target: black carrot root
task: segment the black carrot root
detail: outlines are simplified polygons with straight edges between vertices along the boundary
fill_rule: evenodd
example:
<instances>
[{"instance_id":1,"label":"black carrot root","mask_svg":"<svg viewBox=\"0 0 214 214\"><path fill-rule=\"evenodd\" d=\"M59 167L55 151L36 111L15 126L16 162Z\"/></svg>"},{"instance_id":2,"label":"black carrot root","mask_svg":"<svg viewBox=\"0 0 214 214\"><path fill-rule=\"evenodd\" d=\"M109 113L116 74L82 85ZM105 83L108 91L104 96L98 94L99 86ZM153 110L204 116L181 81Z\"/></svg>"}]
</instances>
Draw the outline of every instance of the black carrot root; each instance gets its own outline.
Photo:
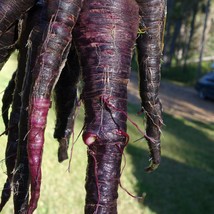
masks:
<instances>
[{"instance_id":1,"label":"black carrot root","mask_svg":"<svg viewBox=\"0 0 214 214\"><path fill-rule=\"evenodd\" d=\"M30 214L36 209L40 193L41 177L41 171L42 153L44 141L44 133L47 115L50 104L50 95L64 65L70 48L72 37L72 31L80 11L82 2L81 0L60 0L57 8L55 8L54 13L49 25L47 34L41 49L40 54L38 54L37 61L33 70L37 75L34 80L29 103L29 122L28 145L27 145L29 165L31 189L31 196L27 213ZM52 2L48 1L48 9Z\"/></svg>"},{"instance_id":2,"label":"black carrot root","mask_svg":"<svg viewBox=\"0 0 214 214\"><path fill-rule=\"evenodd\" d=\"M0 71L4 65L7 61L11 54L15 49L15 45L18 38L18 31L17 27L18 23L17 23L7 30L0 38Z\"/></svg>"},{"instance_id":3,"label":"black carrot root","mask_svg":"<svg viewBox=\"0 0 214 214\"><path fill-rule=\"evenodd\" d=\"M85 107L85 121L83 137L84 142L88 145L88 162L86 182L86 198L85 213L89 214L98 213L106 214L109 213L113 214L117 213L117 199L118 195L117 191L120 180L120 172L122 152L126 144L126 135L120 134L126 132L126 117L122 112L127 112L127 85L129 77L132 52L136 38L137 30L139 22L138 7L135 1L129 0L117 0L113 1L99 0L100 1L93 0L89 1L85 1L77 24L74 31L74 40L79 53L81 65L83 72L84 87L82 96ZM112 106L122 111L115 112Z\"/></svg>"},{"instance_id":4,"label":"black carrot root","mask_svg":"<svg viewBox=\"0 0 214 214\"><path fill-rule=\"evenodd\" d=\"M55 97L56 115L56 122L54 134L54 138L58 139L59 144L58 155L58 161L61 162L68 158L67 149L68 149L68 145L70 138L72 132L73 134L75 108L77 104L77 84L79 76L80 70L78 59L74 46L72 46L68 56L66 64L62 71L58 81L54 90L55 94L54 99Z\"/></svg>"},{"instance_id":5,"label":"black carrot root","mask_svg":"<svg viewBox=\"0 0 214 214\"><path fill-rule=\"evenodd\" d=\"M37 53L39 50L42 40L43 32L47 27L47 19L45 11L45 4L38 4L29 11L27 16L23 23L24 25L21 36L20 55L19 62L21 72L17 76L17 91L21 91L21 97L19 96L20 107L19 134L19 139L18 143L17 154L16 167L13 179L14 199L14 208L15 214L26 213L28 203L29 187L29 171L28 164L27 143L28 121L28 115L29 97L29 93L31 89L32 77L32 68L34 67Z\"/></svg>"},{"instance_id":6,"label":"black carrot root","mask_svg":"<svg viewBox=\"0 0 214 214\"><path fill-rule=\"evenodd\" d=\"M7 146L6 151L6 158L7 176L8 176L5 187L7 183L7 188L3 188L2 197L2 203L7 201L10 197L12 177L13 177L14 189L15 194L14 199L18 198L14 203L14 207L15 213L20 213L21 201L23 201L26 196L26 192L28 192L28 188L26 189L28 182L28 163L26 163L26 155L20 152L20 146L23 150L25 148L21 142L27 132L26 123L27 125L27 119L26 114L20 119L21 100L23 79L24 79L26 63L27 59L27 46L28 36L32 28L38 19L38 16L33 17L38 9L34 8L29 13L28 17L25 18L22 23L22 30L19 43L20 43L19 49L18 60L18 66L16 74L16 82L15 89L13 97L12 107L9 124L9 129ZM26 93L22 95L25 100L27 97ZM21 132L19 131L18 122L20 125ZM17 147L19 143L18 151L19 155L17 155ZM20 188L22 189L22 193L19 192ZM30 88L27 92L29 94ZM15 165L15 160L16 162L16 168ZM25 104L25 108L27 107ZM22 146L19 145L22 144Z\"/></svg>"},{"instance_id":7,"label":"black carrot root","mask_svg":"<svg viewBox=\"0 0 214 214\"><path fill-rule=\"evenodd\" d=\"M7 135L8 131L8 124L9 120L8 117L9 109L12 103L13 97L15 86L15 79L17 71L15 71L12 76L11 80L9 81L8 85L5 90L2 98L2 117L4 122L6 133Z\"/></svg>"},{"instance_id":8,"label":"black carrot root","mask_svg":"<svg viewBox=\"0 0 214 214\"><path fill-rule=\"evenodd\" d=\"M9 178L8 180L8 177L4 185L1 197L0 212L1 212L3 208L9 199L11 194L11 190Z\"/></svg>"},{"instance_id":9,"label":"black carrot root","mask_svg":"<svg viewBox=\"0 0 214 214\"><path fill-rule=\"evenodd\" d=\"M1 199L0 210L1 211L9 199L11 194L11 185L13 174L13 172L15 165L18 139L18 129L19 115L19 111L18 113L12 110L12 111L10 115L9 125L8 132L8 140L5 155L5 160L7 171L7 178L6 182L2 191ZM13 103L12 105L12 109L13 109L14 105Z\"/></svg>"},{"instance_id":10,"label":"black carrot root","mask_svg":"<svg viewBox=\"0 0 214 214\"><path fill-rule=\"evenodd\" d=\"M14 135L15 139L11 139L9 136L6 150L5 154L6 160L7 174L8 176L4 185L3 190L1 196L0 211L0 213L3 208L9 199L11 194L11 190L12 172L14 168L16 155L16 148L17 144L16 140L18 139L17 135ZM11 133L15 132L16 130L16 123L18 119L17 115L13 114L13 118L11 119L9 124L8 115L9 109L13 99L13 97L15 86L15 79L17 72L17 71L13 73L12 78L9 82L8 86L5 90L2 100L3 103L2 108L2 115L6 130L6 134ZM10 125L10 130L9 132L8 125Z\"/></svg>"},{"instance_id":11,"label":"black carrot root","mask_svg":"<svg viewBox=\"0 0 214 214\"><path fill-rule=\"evenodd\" d=\"M145 170L149 172L157 168L160 162L160 140L162 121L162 108L160 100L158 96L160 83L160 67L162 52L162 40L164 27L165 5L165 0L137 0L140 8L141 16L141 26L145 32L139 36L137 40L138 58L139 66L140 88L140 94L142 102L142 111L146 114L147 120L146 134L145 137L148 143L150 149L151 159L151 165Z\"/></svg>"},{"instance_id":12,"label":"black carrot root","mask_svg":"<svg viewBox=\"0 0 214 214\"><path fill-rule=\"evenodd\" d=\"M11 114L12 120L10 117L9 127L11 127L8 133L8 140L5 155L5 160L7 171L7 179L2 192L1 199L0 210L2 210L4 206L9 199L11 194L11 185L14 167L15 165L16 155L17 147L18 135L17 126L19 119L19 115L15 114ZM9 134L13 132L14 132L13 135Z\"/></svg>"},{"instance_id":13,"label":"black carrot root","mask_svg":"<svg viewBox=\"0 0 214 214\"><path fill-rule=\"evenodd\" d=\"M0 207L0 211L1 211L9 199L11 194L11 186L13 174L13 171L15 166L18 138L18 131L19 113L19 109L18 107L18 111L15 103L14 100L17 100L17 95L19 98L19 94L16 94L16 86L15 81L18 71L19 73L18 68L17 70L13 75L12 80L10 81L8 86L3 97L3 104L2 109L3 113L3 117L5 124L8 136L8 139L5 154L5 160L7 171L7 178L6 182L2 191ZM9 122L8 119L8 113L11 102L12 104L10 116ZM16 108L16 111L13 110Z\"/></svg>"},{"instance_id":14,"label":"black carrot root","mask_svg":"<svg viewBox=\"0 0 214 214\"><path fill-rule=\"evenodd\" d=\"M12 24L20 18L22 14L23 14L33 6L36 2L36 0L9 0L11 1L5 0L1 0L0 3L0 37L7 31Z\"/></svg>"}]
</instances>

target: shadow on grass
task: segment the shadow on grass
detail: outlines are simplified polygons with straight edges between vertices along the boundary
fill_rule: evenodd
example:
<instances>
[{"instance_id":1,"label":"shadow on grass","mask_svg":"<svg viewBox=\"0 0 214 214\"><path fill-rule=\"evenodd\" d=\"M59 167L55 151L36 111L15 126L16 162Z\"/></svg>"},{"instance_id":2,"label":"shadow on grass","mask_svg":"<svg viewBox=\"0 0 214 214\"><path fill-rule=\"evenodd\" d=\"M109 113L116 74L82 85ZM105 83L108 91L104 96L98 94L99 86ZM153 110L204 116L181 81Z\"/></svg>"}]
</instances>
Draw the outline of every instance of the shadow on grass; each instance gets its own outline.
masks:
<instances>
[{"instance_id":1,"label":"shadow on grass","mask_svg":"<svg viewBox=\"0 0 214 214\"><path fill-rule=\"evenodd\" d=\"M149 207L149 209L158 214L183 214L190 213L199 214L203 213L210 214L214 213L214 162L213 158L214 148L214 141L207 136L205 132L199 130L198 126L194 127L195 124L191 122L186 124L186 121L181 119L176 119L169 115L165 115L166 130L166 139L163 139L163 150L165 149L169 151L163 151L162 161L158 170L150 174L146 174L143 167L148 161L148 152L137 144L129 144L126 151L131 156L131 160L133 164L133 172L138 181L136 188L136 190L140 196L144 192L146 193L146 197L144 201L144 205ZM177 142L171 142L167 135L172 135L177 138ZM173 158L173 154L179 156L179 161ZM199 128L208 128L204 127L200 124ZM173 148L174 144L178 144Z\"/></svg>"},{"instance_id":2,"label":"shadow on grass","mask_svg":"<svg viewBox=\"0 0 214 214\"><path fill-rule=\"evenodd\" d=\"M194 167L202 168L211 172L214 173L214 160L213 156L214 152L214 133L213 135L214 125L210 123L210 125L194 121L188 121L184 119L180 118L175 118L168 114L164 114L164 121L166 125L163 131L163 135L166 135L166 143L164 138L162 139L163 143L168 151L172 151L179 155L185 162ZM167 138L167 134L172 136L176 139L174 142L170 142Z\"/></svg>"}]
</instances>

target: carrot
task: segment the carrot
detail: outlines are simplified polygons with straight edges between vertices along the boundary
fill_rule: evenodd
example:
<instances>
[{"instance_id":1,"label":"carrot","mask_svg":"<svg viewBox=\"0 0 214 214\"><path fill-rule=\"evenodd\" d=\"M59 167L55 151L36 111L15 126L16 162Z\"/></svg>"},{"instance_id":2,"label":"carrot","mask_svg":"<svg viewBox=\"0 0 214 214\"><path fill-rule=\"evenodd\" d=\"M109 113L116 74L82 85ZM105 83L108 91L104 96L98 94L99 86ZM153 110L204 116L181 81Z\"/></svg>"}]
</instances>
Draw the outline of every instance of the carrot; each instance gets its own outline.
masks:
<instances>
[{"instance_id":1,"label":"carrot","mask_svg":"<svg viewBox=\"0 0 214 214\"><path fill-rule=\"evenodd\" d=\"M58 161L61 162L68 158L67 151L70 137L73 132L74 124L74 117L75 109L77 102L77 87L76 85L79 77L80 69L78 61L78 57L75 50L73 45L69 53L65 67L64 67L54 90L55 94L54 99L55 97L56 109L56 122L54 134L54 138L58 139L59 144L58 155Z\"/></svg>"},{"instance_id":2,"label":"carrot","mask_svg":"<svg viewBox=\"0 0 214 214\"><path fill-rule=\"evenodd\" d=\"M17 24L15 24L5 32L5 34L0 37L0 71L4 65L13 51L15 50L15 45L18 38Z\"/></svg>"},{"instance_id":3,"label":"carrot","mask_svg":"<svg viewBox=\"0 0 214 214\"><path fill-rule=\"evenodd\" d=\"M7 179L3 189L1 199L0 210L2 209L10 197L11 193L11 185L13 173L12 173L14 169L16 158L17 145L18 135L17 126L19 119L19 115L17 114L11 113L11 119L10 117L9 127L13 127L9 129L8 136L8 140L5 155L5 160L7 171Z\"/></svg>"},{"instance_id":4,"label":"carrot","mask_svg":"<svg viewBox=\"0 0 214 214\"><path fill-rule=\"evenodd\" d=\"M36 0L14 0L10 1L6 0L1 0L0 3L0 37L8 30L10 26L16 22L21 16L23 14L28 10L35 4Z\"/></svg>"},{"instance_id":5,"label":"carrot","mask_svg":"<svg viewBox=\"0 0 214 214\"><path fill-rule=\"evenodd\" d=\"M15 87L15 79L17 71L15 71L12 76L11 80L9 81L8 85L5 90L2 98L2 117L4 122L6 133L7 135L8 131L8 124L9 120L8 117L9 109L13 99L13 95Z\"/></svg>"},{"instance_id":6,"label":"carrot","mask_svg":"<svg viewBox=\"0 0 214 214\"><path fill-rule=\"evenodd\" d=\"M0 213L7 202L10 197L11 193L10 182L8 178L7 179L4 185L1 197L0 211Z\"/></svg>"},{"instance_id":7,"label":"carrot","mask_svg":"<svg viewBox=\"0 0 214 214\"><path fill-rule=\"evenodd\" d=\"M126 132L127 92L127 84L129 79L131 59L136 39L139 22L139 7L143 26L147 32L137 39L139 65L140 69L140 93L142 100L142 110L147 114L147 125L145 137L148 141L152 160L152 164L146 171L153 171L160 162L160 130L162 122L161 113L161 106L158 96L160 69L161 43L163 29L164 7L165 0L136 0L117 0L113 1L99 0L84 1L80 0L47 0L47 10L40 17L45 20L32 23L33 29L28 41L29 46L27 56L26 74L22 89L21 111L17 114L19 119L18 145L12 144L14 155L17 151L17 155L14 178L14 188L17 194L14 195L14 201L15 213L33 213L36 208L40 194L42 156L44 140L44 133L47 120L47 116L51 103L51 94L59 78L56 88L57 104L57 126L54 134L59 140L71 137L65 134L69 124L73 125L73 119L63 117L58 107L65 106L59 98L64 95L63 90L70 87L68 96L71 101L66 112L67 117L72 117L76 92L76 70L74 77L63 80L63 76L69 74L70 69L62 70L69 55L70 48L72 44L72 32L74 36L74 42L77 49L83 73L84 87L82 96L85 107L85 119L83 139L88 148L88 164L86 182L86 196L85 213L117 213L118 186L120 183L122 155L128 141L128 136ZM20 3L18 11L13 19L9 16L0 20L0 38L21 14L25 13L32 4L20 9ZM8 16L10 10L14 12L18 8L11 10L7 2L3 0L0 5L8 9L6 13L0 9L0 15ZM29 182L31 188L29 205L28 196ZM8 165L9 172L14 167L14 163ZM19 1L25 4L31 1ZM41 28L44 33L42 37ZM47 18L49 23L47 28ZM43 5L42 1L38 3ZM8 180L10 185L10 176ZM8 182L4 185L8 186Z\"/></svg>"},{"instance_id":8,"label":"carrot","mask_svg":"<svg viewBox=\"0 0 214 214\"><path fill-rule=\"evenodd\" d=\"M28 16L23 21L21 34L19 43L18 66L16 73L16 82L14 94L13 96L12 107L9 123L9 129L7 146L6 151L6 159L7 175L8 177L3 190L2 195L2 208L10 196L11 188L11 183L13 179L15 193L14 198L14 205L15 213L19 213L22 205L23 201L26 201L26 196L28 192L28 164L26 161L27 154L26 149L26 143L25 136L28 130L26 125L27 123L27 115L24 113L22 113L20 119L20 114L21 104L25 102L22 100L20 95L23 94L23 99L27 99L30 89L26 90L22 93L22 87L24 79L27 57L27 47L28 37L35 23L38 18L37 8L35 7L29 12ZM22 111L25 112L28 105L24 105ZM18 122L21 125L18 128ZM34 40L34 45L37 45ZM27 81L30 84L29 78ZM25 145L23 142L21 141L25 141ZM14 170L15 174L12 174ZM19 192L21 188L21 193Z\"/></svg>"},{"instance_id":9,"label":"carrot","mask_svg":"<svg viewBox=\"0 0 214 214\"><path fill-rule=\"evenodd\" d=\"M31 196L27 213L30 214L37 208L37 202L39 198L41 181L41 169L42 153L44 141L44 133L48 111L50 104L50 95L63 67L68 54L72 38L72 31L75 24L81 8L82 1L78 0L60 0L57 8L53 9L54 13L50 22L47 34L42 46L40 53L37 58L33 73L37 74L33 82L32 91L30 95L29 108L29 124L28 143L27 147L29 164L31 189ZM49 1L47 9L51 9L51 1Z\"/></svg>"},{"instance_id":10,"label":"carrot","mask_svg":"<svg viewBox=\"0 0 214 214\"><path fill-rule=\"evenodd\" d=\"M135 1L129 0L120 0L110 1L102 0L98 1L92 0L90 1L85 1L77 24L74 31L74 40L77 47L83 74L84 86L82 97L85 107L85 121L83 139L88 148L88 163L86 181L86 198L85 213L109 213L113 214L117 213L117 201L118 195L117 191L120 180L120 170L122 154L126 144L126 117L122 112L127 112L127 85L130 73L130 67L132 54L136 38L139 21L138 6ZM122 111L114 111L119 108Z\"/></svg>"},{"instance_id":11,"label":"carrot","mask_svg":"<svg viewBox=\"0 0 214 214\"><path fill-rule=\"evenodd\" d=\"M20 63L23 67L19 69L23 71L18 75L19 79L17 81L21 87L22 93L21 100L19 126L19 138L17 152L16 166L15 173L13 179L14 188L15 192L14 197L14 209L15 213L22 213L26 212L28 204L29 186L29 181L30 177L29 173L27 147L27 140L26 136L28 131L28 115L29 97L29 93L31 88L32 80L32 72L32 68L34 67L35 63L36 56L40 48L40 45L42 40L43 32L47 27L47 22L46 15L45 11L46 9L44 4L38 4L29 11L24 23L24 26L21 38L20 52L22 53L22 60L20 56ZM26 44L28 44L28 48L26 48ZM31 35L28 37L29 33Z\"/></svg>"},{"instance_id":12,"label":"carrot","mask_svg":"<svg viewBox=\"0 0 214 214\"><path fill-rule=\"evenodd\" d=\"M11 194L11 185L13 173L12 173L14 169L16 157L17 144L18 136L18 128L19 114L16 112L14 112L14 106L13 99L15 95L14 90L15 92L15 82L16 74L19 72L18 71L14 72L11 80L8 86L5 91L3 98L3 104L2 109L3 113L3 117L5 124L6 128L6 132L8 135L7 148L6 146L5 156L7 172L7 178L3 188L1 196L0 211L1 211L9 199ZM11 102L12 104L12 110L10 114L10 118L8 121L8 113Z\"/></svg>"},{"instance_id":13,"label":"carrot","mask_svg":"<svg viewBox=\"0 0 214 214\"><path fill-rule=\"evenodd\" d=\"M2 115L5 124L6 130L6 134L8 134L8 140L5 155L6 164L7 172L7 178L3 188L1 196L0 211L1 211L9 199L11 194L11 188L12 176L13 176L12 172L14 168L15 164L18 135L17 127L19 118L18 114L12 111L10 115L10 120L8 120L8 116L9 108L13 100L15 88L15 79L17 72L18 71L14 72L12 78L9 83L7 87L3 96ZM12 103L12 110L14 106Z\"/></svg>"},{"instance_id":14,"label":"carrot","mask_svg":"<svg viewBox=\"0 0 214 214\"><path fill-rule=\"evenodd\" d=\"M145 137L148 143L150 150L151 158L151 162L150 166L145 170L150 172L157 168L160 163L160 140L162 121L162 106L160 100L158 96L160 83L160 68L162 52L162 45L164 24L165 10L165 0L137 0L140 8L141 16L141 25L145 32L139 36L137 40L138 56L139 66L140 88L140 93L142 104L142 111L146 114L147 118L147 122L146 133Z\"/></svg>"}]
</instances>

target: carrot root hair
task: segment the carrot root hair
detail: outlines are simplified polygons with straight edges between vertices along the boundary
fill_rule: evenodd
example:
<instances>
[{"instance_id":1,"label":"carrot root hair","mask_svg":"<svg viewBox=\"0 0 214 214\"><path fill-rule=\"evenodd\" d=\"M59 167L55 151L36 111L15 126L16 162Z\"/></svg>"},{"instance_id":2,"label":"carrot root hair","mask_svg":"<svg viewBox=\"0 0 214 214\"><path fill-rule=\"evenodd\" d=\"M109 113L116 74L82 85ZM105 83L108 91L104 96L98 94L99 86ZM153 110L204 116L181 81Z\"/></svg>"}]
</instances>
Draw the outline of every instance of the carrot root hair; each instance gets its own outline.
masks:
<instances>
[{"instance_id":1,"label":"carrot root hair","mask_svg":"<svg viewBox=\"0 0 214 214\"><path fill-rule=\"evenodd\" d=\"M145 27L145 32L139 35L137 39L138 59L139 64L140 90L140 95L142 103L142 112L144 112L146 116L146 132L145 137L147 141L150 151L150 159L151 163L150 166L145 169L147 172L151 172L157 168L160 163L161 159L161 149L160 144L161 128L163 123L162 118L162 106L159 97L159 91L161 72L161 61L163 45L163 36L165 16L165 0L147 0L143 1L137 0L140 8L141 22L140 24Z\"/></svg>"}]
</instances>

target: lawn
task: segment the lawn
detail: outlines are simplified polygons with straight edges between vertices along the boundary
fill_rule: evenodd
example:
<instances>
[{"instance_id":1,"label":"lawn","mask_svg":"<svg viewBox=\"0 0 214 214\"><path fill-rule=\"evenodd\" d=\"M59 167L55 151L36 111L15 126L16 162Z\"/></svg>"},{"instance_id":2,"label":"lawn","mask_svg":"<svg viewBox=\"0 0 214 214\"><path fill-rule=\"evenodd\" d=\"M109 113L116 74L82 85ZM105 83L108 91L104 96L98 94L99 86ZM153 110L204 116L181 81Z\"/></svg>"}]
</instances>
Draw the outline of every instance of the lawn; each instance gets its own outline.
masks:
<instances>
[{"instance_id":1,"label":"lawn","mask_svg":"<svg viewBox=\"0 0 214 214\"><path fill-rule=\"evenodd\" d=\"M121 189L119 189L118 210L118 214L191 214L189 213L200 214L204 213L209 214L214 213L214 160L213 156L214 152L214 124L207 124L194 121L188 121L178 117L164 114L164 123L162 141L162 162L158 170L150 174L145 173L144 169L148 164L148 150L145 140L134 142L135 140L141 138L140 134L132 124L128 121L128 131L130 135L130 142L125 152L126 162L126 167L121 179L124 187L133 194L138 196L145 195L144 201L137 201L131 197ZM39 214L79 214L83 213L84 207L85 189L84 189L86 165L86 147L80 138L75 145L71 162L70 173L68 171L69 161L66 161L61 164L57 163L57 142L52 138L55 118L53 109L50 109L45 138L45 142L42 171L43 175L41 191L41 195L36 213ZM15 68L15 56L13 56L8 64L0 74L0 91L3 91ZM4 162L4 152L6 145L6 136L2 136L0 140L0 179L0 186L2 187L6 178ZM139 125L144 124L144 118L136 114L138 107L129 104L129 116ZM76 121L75 138L77 137L82 127L83 116L84 114L83 106L81 106L79 115ZM10 200L6 206L2 213L7 214L13 213L12 208L12 200ZM4 132L3 121L0 124L0 132Z\"/></svg>"},{"instance_id":2,"label":"lawn","mask_svg":"<svg viewBox=\"0 0 214 214\"><path fill-rule=\"evenodd\" d=\"M187 66L185 70L184 70L182 65L173 65L169 68L164 68L163 66L162 73L162 78L172 81L177 84L185 85L190 86L194 86L198 79L205 74L211 71L211 63L209 62L202 62L202 69L200 76L198 73L198 63L191 63L187 64Z\"/></svg>"}]
</instances>

